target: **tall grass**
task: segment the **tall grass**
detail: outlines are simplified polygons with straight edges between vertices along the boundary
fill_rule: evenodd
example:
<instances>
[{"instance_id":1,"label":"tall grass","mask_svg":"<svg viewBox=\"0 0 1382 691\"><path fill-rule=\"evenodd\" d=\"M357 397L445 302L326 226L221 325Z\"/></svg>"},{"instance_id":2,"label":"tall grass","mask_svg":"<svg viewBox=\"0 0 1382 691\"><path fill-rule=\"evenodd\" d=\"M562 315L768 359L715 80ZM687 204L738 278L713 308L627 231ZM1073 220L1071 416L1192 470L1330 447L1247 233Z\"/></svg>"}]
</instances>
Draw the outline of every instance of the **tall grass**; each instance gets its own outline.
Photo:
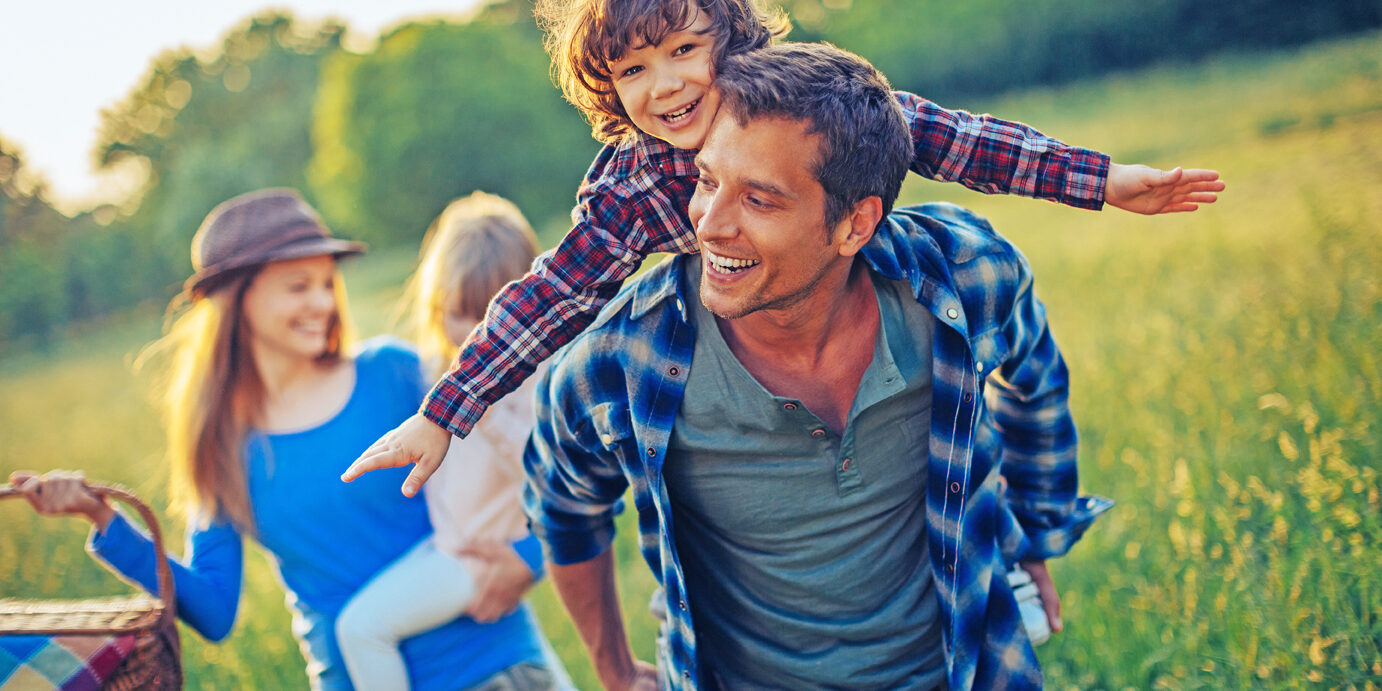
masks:
<instances>
[{"instance_id":1,"label":"tall grass","mask_svg":"<svg viewBox=\"0 0 1382 691\"><path fill-rule=\"evenodd\" d=\"M1198 66L1125 75L1063 89L1018 94L975 107L1032 123L1055 136L1113 153L1120 162L1217 167L1231 186L1220 203L1190 215L1148 219L1111 211L1094 215L1021 199L986 197L931 183L908 182L904 201L949 198L987 215L1026 252L1072 373L1085 489L1120 502L1053 571L1062 593L1066 631L1038 650L1052 688L1378 687L1382 682L1382 485L1378 426L1382 416L1382 34L1280 54L1224 56ZM128 353L158 332L153 319L89 336L50 354L30 354L0 363L0 473L19 468L81 467L94 477L126 482L160 507L164 500L159 434L127 365ZM190 688L283 688L305 684L276 579L261 552L249 560L238 628L229 641L216 647L184 633ZM40 521L11 501L0 507L0 595L85 596L123 588L81 553L78 521ZM347 273L363 332L379 332L410 258L393 255L363 259ZM653 624L645 609L653 582L637 553L634 525L626 514L616 548L626 613L637 653L651 659ZM597 687L583 650L549 586L543 583L530 599L581 688Z\"/></svg>"}]
</instances>

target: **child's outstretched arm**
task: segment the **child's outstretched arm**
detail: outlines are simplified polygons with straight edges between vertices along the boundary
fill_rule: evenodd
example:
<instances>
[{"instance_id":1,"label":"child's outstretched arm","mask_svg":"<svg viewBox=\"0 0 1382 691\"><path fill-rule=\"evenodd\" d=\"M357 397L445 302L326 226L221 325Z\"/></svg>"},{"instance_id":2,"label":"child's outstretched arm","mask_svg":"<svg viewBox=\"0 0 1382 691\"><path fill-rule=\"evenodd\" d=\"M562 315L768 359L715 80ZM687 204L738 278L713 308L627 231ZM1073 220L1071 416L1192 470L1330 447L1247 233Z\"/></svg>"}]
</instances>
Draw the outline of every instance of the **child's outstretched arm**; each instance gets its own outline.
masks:
<instances>
[{"instance_id":1,"label":"child's outstretched arm","mask_svg":"<svg viewBox=\"0 0 1382 691\"><path fill-rule=\"evenodd\" d=\"M1107 155L1092 150L1075 147L1046 136L1026 125L983 115L948 110L911 93L895 92L911 131L915 150L911 170L934 180L956 182L980 192L1013 194L1049 200L1078 208L1097 210L1105 203L1137 213L1150 214L1191 211L1201 203L1213 203L1224 186L1215 171L1201 169L1162 171L1139 165L1127 166L1111 163Z\"/></svg>"},{"instance_id":2,"label":"child's outstretched arm","mask_svg":"<svg viewBox=\"0 0 1382 691\"><path fill-rule=\"evenodd\" d=\"M443 460L452 434L464 438L492 403L519 386L541 362L584 330L623 283L652 252L696 252L695 238L685 211L695 187L694 154L649 138L634 138L602 149L588 172L573 213L573 228L554 249L540 256L527 276L504 287L490 304L485 319L462 347L453 367L429 393L420 411L368 448L341 477L348 482L371 470L414 464L402 492L412 497Z\"/></svg>"},{"instance_id":3,"label":"child's outstretched arm","mask_svg":"<svg viewBox=\"0 0 1382 691\"><path fill-rule=\"evenodd\" d=\"M1164 171L1141 165L1110 164L1104 199L1108 204L1131 212L1149 215L1194 211L1200 204L1216 202L1218 192L1226 188L1217 171L1202 169L1183 169L1178 167L1170 171Z\"/></svg>"}]
</instances>

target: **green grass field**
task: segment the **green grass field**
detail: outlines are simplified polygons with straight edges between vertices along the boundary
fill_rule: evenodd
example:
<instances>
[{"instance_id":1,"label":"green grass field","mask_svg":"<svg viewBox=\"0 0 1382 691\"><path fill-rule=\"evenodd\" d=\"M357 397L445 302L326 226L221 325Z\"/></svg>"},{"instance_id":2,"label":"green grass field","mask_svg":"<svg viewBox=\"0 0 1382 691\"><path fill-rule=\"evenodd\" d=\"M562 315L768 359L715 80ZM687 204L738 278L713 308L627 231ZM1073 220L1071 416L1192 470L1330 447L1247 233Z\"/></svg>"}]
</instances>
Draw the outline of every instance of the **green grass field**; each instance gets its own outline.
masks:
<instances>
[{"instance_id":1,"label":"green grass field","mask_svg":"<svg viewBox=\"0 0 1382 691\"><path fill-rule=\"evenodd\" d=\"M1119 503L1053 571L1062 592L1066 631L1038 651L1052 688L1379 688L1382 675L1382 273L1382 33L1283 53L1223 56L1201 64L1153 70L1059 89L1021 93L986 103L949 104L1023 120L1057 137L1111 153L1119 161L1218 168L1230 186L1219 203L1190 215L1147 219L1117 212L1087 213L1023 199L986 197L932 182L908 182L903 201L950 199L985 214L1026 252L1073 375L1073 404L1082 437L1082 485ZM84 468L91 477L127 483L159 507L165 498L159 434L129 364L131 353L157 333L157 318L147 317L75 335L55 351L7 356L0 364L0 473L19 468ZM279 586L266 557L251 556L237 631L219 647L183 633L190 688L286 688L305 684ZM82 553L83 526L76 520L37 520L20 501L0 505L0 596L82 596L127 590ZM362 259L347 272L362 334L382 331L411 257L397 252ZM617 546L626 611L637 653L650 659L654 626L645 608L653 581L638 556L631 517L626 514ZM583 650L548 584L531 596L545 627L581 688L597 688Z\"/></svg>"}]
</instances>

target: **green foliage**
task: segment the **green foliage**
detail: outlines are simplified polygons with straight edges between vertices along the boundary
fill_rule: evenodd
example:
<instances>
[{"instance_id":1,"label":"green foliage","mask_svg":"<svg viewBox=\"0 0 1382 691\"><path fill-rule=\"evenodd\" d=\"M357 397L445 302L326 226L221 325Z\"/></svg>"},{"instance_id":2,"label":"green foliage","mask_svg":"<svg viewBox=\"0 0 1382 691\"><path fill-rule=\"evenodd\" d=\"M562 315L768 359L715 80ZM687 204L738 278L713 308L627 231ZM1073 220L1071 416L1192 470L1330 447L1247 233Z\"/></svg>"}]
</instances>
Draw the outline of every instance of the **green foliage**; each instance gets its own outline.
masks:
<instances>
[{"instance_id":1,"label":"green foliage","mask_svg":"<svg viewBox=\"0 0 1382 691\"><path fill-rule=\"evenodd\" d=\"M319 67L324 57L339 50L340 25L330 24L305 28L286 15L271 13L251 18L227 34L218 53L205 60L186 52L166 53L155 61L143 82L121 103L105 113L96 153L102 165L111 166L136 160L148 172L148 181L136 212L118 224L140 250L137 278L139 294L168 296L169 288L191 272L187 257L190 239L208 210L229 197L262 187L283 186L306 189L304 170L311 153L310 131Z\"/></svg>"},{"instance_id":2,"label":"green foliage","mask_svg":"<svg viewBox=\"0 0 1382 691\"><path fill-rule=\"evenodd\" d=\"M0 139L0 274L4 279L0 284L0 351L21 345L46 345L58 337L70 321L102 314L116 306L125 307L130 304L129 293L118 289L92 289L91 282L121 264L102 248L113 236L102 232L90 213L68 218L51 207L45 197L45 182L29 174L18 149Z\"/></svg>"},{"instance_id":3,"label":"green foliage","mask_svg":"<svg viewBox=\"0 0 1382 691\"><path fill-rule=\"evenodd\" d=\"M575 187L596 150L578 116L565 104L547 78L547 59L534 32L519 23L476 21L465 24L419 23L402 26L381 39L376 49L367 55L338 54L330 63L321 86L314 140L317 146L309 174L327 218L350 235L382 243L417 242L430 222L452 198L480 189L511 198L540 226L549 218L565 214L573 204Z\"/></svg>"},{"instance_id":4,"label":"green foliage","mask_svg":"<svg viewBox=\"0 0 1382 691\"><path fill-rule=\"evenodd\" d=\"M1303 4L1286 0L1241 0L1237 2L1207 3L1190 0L1145 0L1135 3L1047 0L1043 2L1014 2L1010 0L783 0L797 28L790 37L794 40L826 40L870 58L898 88L941 100L1044 84L1053 84L1161 62L1184 62L1232 48L1278 48L1382 26L1382 1L1368 0Z\"/></svg>"},{"instance_id":5,"label":"green foliage","mask_svg":"<svg viewBox=\"0 0 1382 691\"><path fill-rule=\"evenodd\" d=\"M1182 69L1159 69L1057 90L1035 90L975 104L1105 150L1145 153L1145 164L1216 166L1230 186L1219 203L1186 216L1143 218L1112 210L1095 214L1010 197L988 197L913 178L904 191L905 204L944 197L978 210L1019 245L1035 267L1037 284L1072 372L1073 404L1081 436L1084 489L1119 501L1069 556L1052 563L1067 630L1038 650L1051 688L1296 688L1310 684L1373 689L1382 683L1382 590L1377 547L1382 541L1382 436L1382 252L1376 240L1382 217L1382 34L1295 51L1222 58ZM161 509L166 506L157 426L125 365L127 354L158 333L156 319L60 342L50 351L0 360L0 476L19 468L79 467L90 475L129 483ZM284 688L304 685L279 586L266 559L250 558L237 630L224 645L211 645L183 630L190 688ZM122 586L80 551L80 521L40 520L12 502L0 506L0 578L4 595L75 597L117 592ZM382 326L410 260L406 247L345 264L359 321L369 333ZM652 581L638 554L631 511L620 517L616 550L624 607L636 653L650 660L654 628L645 608ZM580 688L598 688L582 647L547 583L530 600ZM1287 115L1297 124L1267 132L1257 126Z\"/></svg>"}]
</instances>

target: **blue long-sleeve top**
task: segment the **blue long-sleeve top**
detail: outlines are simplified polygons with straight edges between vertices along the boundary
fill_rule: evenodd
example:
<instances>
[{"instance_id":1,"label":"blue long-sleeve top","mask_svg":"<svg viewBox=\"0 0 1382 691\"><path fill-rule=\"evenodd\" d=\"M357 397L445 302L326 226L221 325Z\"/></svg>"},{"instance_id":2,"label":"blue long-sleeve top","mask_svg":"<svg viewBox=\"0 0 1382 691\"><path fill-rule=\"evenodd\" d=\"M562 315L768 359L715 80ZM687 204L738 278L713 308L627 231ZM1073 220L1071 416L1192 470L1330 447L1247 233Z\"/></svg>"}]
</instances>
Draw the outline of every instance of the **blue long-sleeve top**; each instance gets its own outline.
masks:
<instances>
[{"instance_id":1,"label":"blue long-sleeve top","mask_svg":"<svg viewBox=\"0 0 1382 691\"><path fill-rule=\"evenodd\" d=\"M372 472L347 485L338 476L366 447L414 413L426 390L416 355L403 343L390 339L371 340L355 359L356 383L349 401L332 418L318 426L295 432L251 435L246 446L247 477L257 539L273 556L294 614L293 629L308 654L308 675L316 688L352 690L336 643L335 619L348 600L380 570L432 532L423 499L403 497L397 490L407 473L406 468ZM539 629L526 606L492 624L480 624L465 616L401 643L413 690L463 689L521 661L542 661ZM228 522L189 528L184 559L172 561L179 617L206 638L219 642L232 630L240 594L243 556L241 534ZM88 548L111 567L150 591L156 589L155 561L149 538L118 513L103 533L93 532ZM531 535L513 545L538 578L542 575L541 547ZM427 597L427 583L418 583L416 597Z\"/></svg>"}]
</instances>

